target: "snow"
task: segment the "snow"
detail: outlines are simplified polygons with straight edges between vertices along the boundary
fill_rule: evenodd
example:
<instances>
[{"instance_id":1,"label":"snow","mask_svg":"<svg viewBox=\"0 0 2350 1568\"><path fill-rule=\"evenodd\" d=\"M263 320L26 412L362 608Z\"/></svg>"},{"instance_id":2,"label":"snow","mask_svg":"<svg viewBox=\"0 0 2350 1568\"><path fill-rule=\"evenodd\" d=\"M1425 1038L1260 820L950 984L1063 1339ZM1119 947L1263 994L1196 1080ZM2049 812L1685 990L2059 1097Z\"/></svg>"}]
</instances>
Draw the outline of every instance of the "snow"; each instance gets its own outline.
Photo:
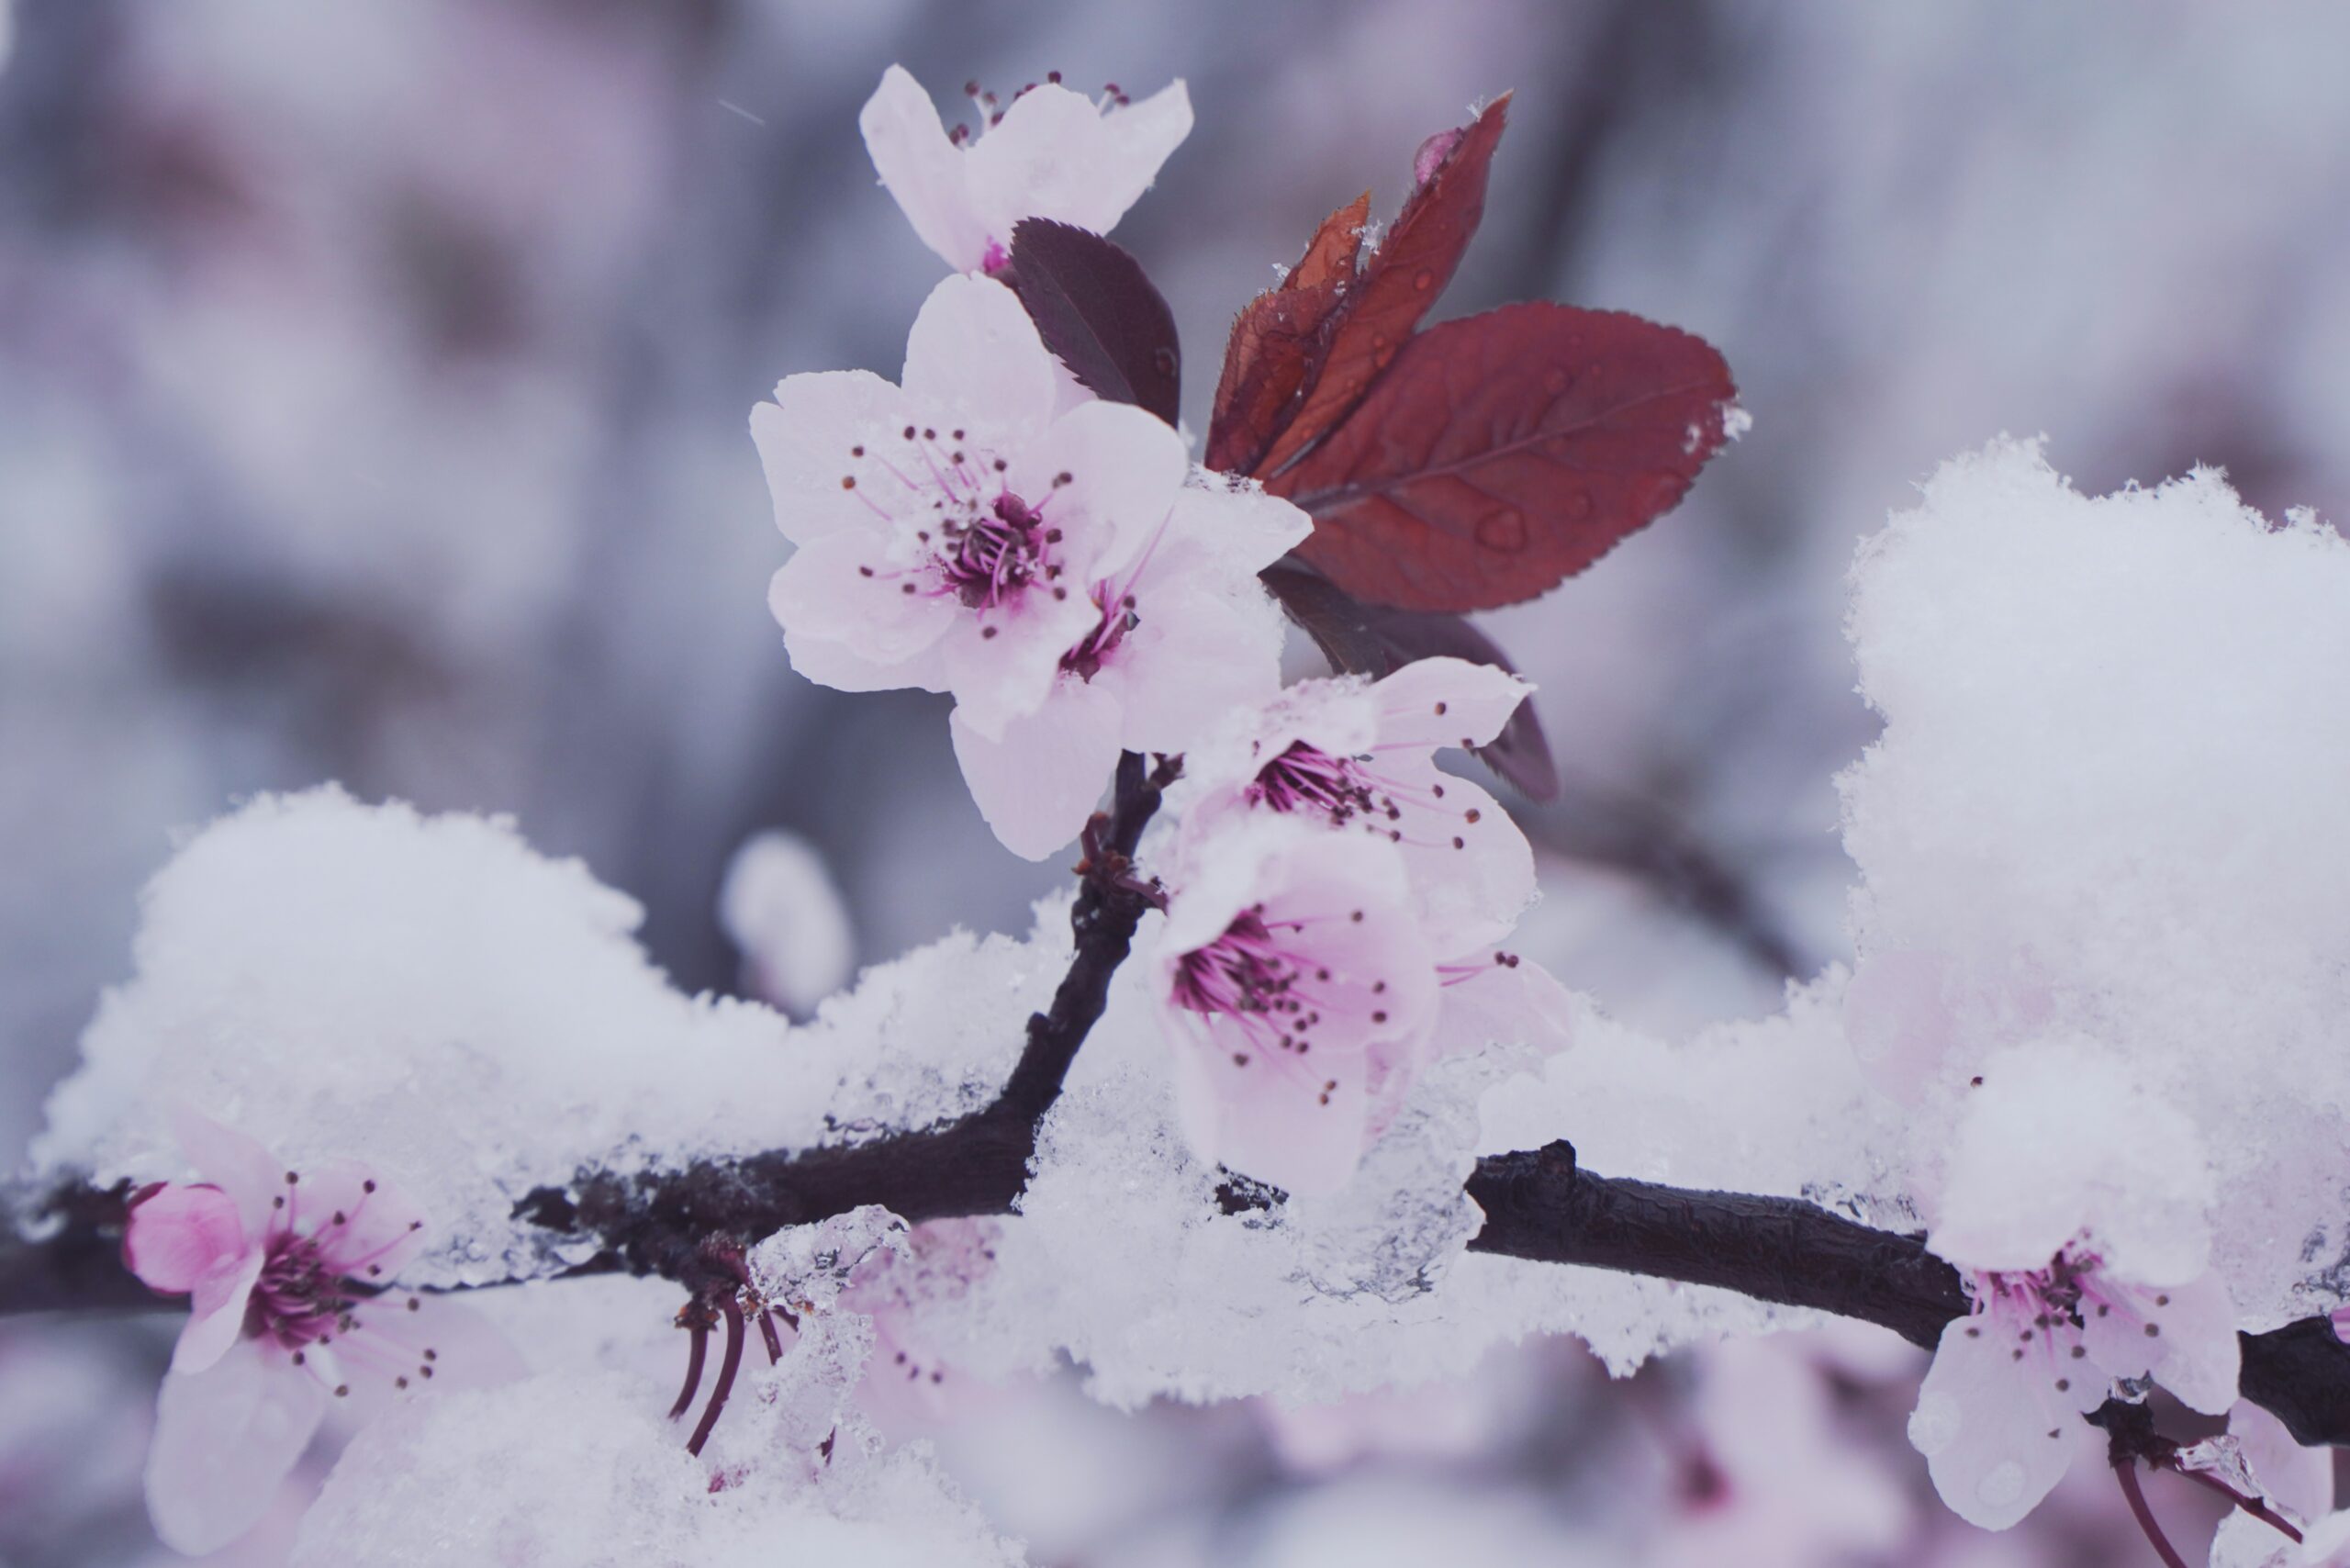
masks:
<instances>
[{"instance_id":1,"label":"snow","mask_svg":"<svg viewBox=\"0 0 2350 1568\"><path fill-rule=\"evenodd\" d=\"M759 1004L685 997L648 963L632 936L640 910L576 863L542 858L504 822L363 804L332 788L256 801L191 839L145 892L133 980L107 994L84 1039L84 1067L54 1093L33 1160L39 1173L148 1180L184 1175L170 1121L183 1103L261 1138L291 1162L348 1158L372 1162L423 1205L434 1240L409 1282L476 1282L547 1271L556 1262L510 1209L533 1186L565 1183L583 1164L633 1170L938 1121L990 1100L1016 1054L1025 1016L1045 1002L1068 961L1064 905L1047 904L1035 941L954 936L878 969L799 1028Z\"/></svg>"},{"instance_id":2,"label":"snow","mask_svg":"<svg viewBox=\"0 0 2350 1568\"><path fill-rule=\"evenodd\" d=\"M2277 525L2244 508L2216 472L2092 499L2054 473L2037 443L2005 441L1945 465L1858 555L1850 625L1864 695L1886 719L1885 735L1842 778L1846 846L1861 873L1851 907L1862 980L1886 961L1934 975L1933 1029L1894 1031L1931 1059L1915 1063L1920 1110L1895 1159L1909 1191L1931 1199L1948 1149L1971 1183L2001 1159L2070 1164L2042 1176L2075 1193L2126 1184L2179 1238L2180 1212L2208 1196L2216 1261L2250 1328L2307 1315L2340 1298L2345 1247L2339 1194L2350 1184L2350 1064L2338 1028L2350 999L2350 706L2340 700L2339 673L2350 660L2350 545L2304 513ZM2043 1057L2031 1082L2045 1108L2019 1107L1999 1130L1955 1133L1987 1061L2009 1047ZM2020 1184L1968 1199L1993 1204L2021 1195ZM2065 1056L2080 1064L2070 1089L2056 1082Z\"/></svg>"}]
</instances>

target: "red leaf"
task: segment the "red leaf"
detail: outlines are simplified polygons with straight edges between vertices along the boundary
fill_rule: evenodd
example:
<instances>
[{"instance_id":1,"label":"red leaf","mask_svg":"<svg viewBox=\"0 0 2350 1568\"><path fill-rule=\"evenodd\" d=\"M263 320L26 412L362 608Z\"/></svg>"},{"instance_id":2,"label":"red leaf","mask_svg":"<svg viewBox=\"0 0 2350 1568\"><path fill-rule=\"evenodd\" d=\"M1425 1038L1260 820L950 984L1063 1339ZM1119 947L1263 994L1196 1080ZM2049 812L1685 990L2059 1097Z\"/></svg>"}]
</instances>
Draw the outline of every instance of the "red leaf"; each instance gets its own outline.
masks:
<instances>
[{"instance_id":1,"label":"red leaf","mask_svg":"<svg viewBox=\"0 0 2350 1568\"><path fill-rule=\"evenodd\" d=\"M1206 453L1207 466L1224 473L1251 473L1288 415L1291 404L1316 362L1320 328L1353 277L1370 201L1368 193L1325 219L1297 266L1279 286L1258 297L1236 317L1214 406Z\"/></svg>"},{"instance_id":2,"label":"red leaf","mask_svg":"<svg viewBox=\"0 0 2350 1568\"><path fill-rule=\"evenodd\" d=\"M1416 174L1427 171L1384 241L1346 288L1341 305L1322 326L1326 342L1304 395L1252 472L1263 476L1281 470L1342 420L1412 334L1450 279L1483 216L1490 162L1505 128L1509 95L1505 93L1467 127L1429 139L1415 160Z\"/></svg>"},{"instance_id":3,"label":"red leaf","mask_svg":"<svg viewBox=\"0 0 2350 1568\"><path fill-rule=\"evenodd\" d=\"M1590 565L1623 538L1675 504L1725 437L1725 414L1736 393L1722 356L1699 338L1624 314L1529 302L1438 325L1409 340L1350 417L1301 460L1265 483L1315 516L1316 530L1296 553L1356 597L1401 609L1454 612L1497 607L1534 597Z\"/></svg>"}]
</instances>

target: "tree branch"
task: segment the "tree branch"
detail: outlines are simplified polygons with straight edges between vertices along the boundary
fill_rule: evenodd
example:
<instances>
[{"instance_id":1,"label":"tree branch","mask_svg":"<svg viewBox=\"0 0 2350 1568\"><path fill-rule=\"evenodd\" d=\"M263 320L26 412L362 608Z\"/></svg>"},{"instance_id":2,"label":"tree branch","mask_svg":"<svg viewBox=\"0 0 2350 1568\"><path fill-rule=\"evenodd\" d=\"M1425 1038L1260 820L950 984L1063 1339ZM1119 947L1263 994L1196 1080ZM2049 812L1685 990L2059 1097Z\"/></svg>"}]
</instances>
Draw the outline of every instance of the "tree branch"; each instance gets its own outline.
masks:
<instances>
[{"instance_id":1,"label":"tree branch","mask_svg":"<svg viewBox=\"0 0 2350 1568\"><path fill-rule=\"evenodd\" d=\"M1120 761L1112 812L1090 827L1072 920L1075 956L1046 1013L1032 1015L1023 1053L994 1103L957 1121L856 1144L766 1153L629 1176L584 1169L567 1188L539 1188L517 1205L517 1215L561 1238L594 1241L599 1250L573 1273L623 1271L666 1277L718 1299L738 1280L713 1268L711 1242L745 1246L781 1228L879 1204L910 1221L1010 1212L1025 1186L1040 1121L1055 1103L1075 1054L1105 1007L1109 986L1156 891L1135 879L1132 856L1175 769L1127 753ZM1582 1172L1571 1145L1560 1140L1540 1149L1482 1158L1466 1186L1487 1217L1472 1250L1715 1286L1758 1299L1877 1323L1926 1348L1970 1307L1957 1271L1927 1250L1921 1237L1874 1229L1796 1199L1672 1188ZM0 1234L0 1315L151 1305L155 1299L122 1267L118 1248L128 1187L55 1193L32 1209L41 1240ZM2301 1443L2350 1445L2350 1352L2322 1317L2242 1338L2244 1396L2275 1413ZM1268 1207L1281 1197L1260 1184L1235 1180L1223 1192L1226 1209Z\"/></svg>"}]
</instances>

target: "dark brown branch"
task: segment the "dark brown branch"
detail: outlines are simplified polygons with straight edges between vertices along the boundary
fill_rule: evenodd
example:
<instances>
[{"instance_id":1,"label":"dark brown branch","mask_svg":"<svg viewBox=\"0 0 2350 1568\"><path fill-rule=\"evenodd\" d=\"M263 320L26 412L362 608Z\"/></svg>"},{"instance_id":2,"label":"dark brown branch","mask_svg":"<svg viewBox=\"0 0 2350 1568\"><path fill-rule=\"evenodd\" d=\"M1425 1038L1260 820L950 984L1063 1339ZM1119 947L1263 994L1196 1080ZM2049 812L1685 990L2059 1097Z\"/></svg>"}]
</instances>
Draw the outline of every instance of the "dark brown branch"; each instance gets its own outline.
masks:
<instances>
[{"instance_id":1,"label":"dark brown branch","mask_svg":"<svg viewBox=\"0 0 2350 1568\"><path fill-rule=\"evenodd\" d=\"M1581 1265L1721 1287L1766 1302L1811 1308L1878 1324L1923 1347L1934 1346L1945 1323L1969 1310L1957 1271L1927 1250L1922 1237L1874 1229L1799 1200L1679 1189L1580 1171L1571 1145L1556 1141L1543 1149L1482 1158L1467 1186L1488 1217L1472 1249L1538 1260ZM2242 1335L2242 1396L2270 1410L2302 1444L2350 1446L2350 1350L2321 1316L2266 1333Z\"/></svg>"}]
</instances>

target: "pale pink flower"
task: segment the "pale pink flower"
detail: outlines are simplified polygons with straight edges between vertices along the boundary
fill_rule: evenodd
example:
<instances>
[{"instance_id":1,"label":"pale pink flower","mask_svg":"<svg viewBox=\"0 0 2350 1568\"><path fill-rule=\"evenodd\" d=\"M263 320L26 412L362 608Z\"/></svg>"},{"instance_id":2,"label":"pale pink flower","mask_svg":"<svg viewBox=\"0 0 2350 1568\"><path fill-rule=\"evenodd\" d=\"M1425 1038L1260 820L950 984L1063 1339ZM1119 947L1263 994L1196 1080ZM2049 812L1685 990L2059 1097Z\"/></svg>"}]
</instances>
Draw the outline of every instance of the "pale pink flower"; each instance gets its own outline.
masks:
<instances>
[{"instance_id":1,"label":"pale pink flower","mask_svg":"<svg viewBox=\"0 0 2350 1568\"><path fill-rule=\"evenodd\" d=\"M840 1299L841 1308L871 1316L877 1337L857 1394L859 1406L888 1433L916 1433L938 1428L989 1404L998 1386L951 1364L923 1327L924 1314L938 1305L960 1299L994 1269L1000 1224L986 1217L964 1217L924 1222L911 1228L903 1251L878 1248L862 1261Z\"/></svg>"},{"instance_id":2,"label":"pale pink flower","mask_svg":"<svg viewBox=\"0 0 2350 1568\"><path fill-rule=\"evenodd\" d=\"M2109 1265L2083 1238L2065 1248L2042 1269L2028 1271L1968 1271L1974 1311L1945 1327L1908 1428L1910 1440L1926 1457L1937 1490L1953 1511L1983 1529L2004 1529L2030 1513L2062 1477L2071 1460L2073 1424L2116 1392L2115 1383L2151 1378L2188 1406L2215 1415L2226 1411L2235 1399L2240 1358L2232 1303L2217 1273L2207 1271L2184 1283L2161 1284L2131 1278Z\"/></svg>"},{"instance_id":3,"label":"pale pink flower","mask_svg":"<svg viewBox=\"0 0 2350 1568\"><path fill-rule=\"evenodd\" d=\"M1057 415L1054 362L1011 291L988 279L946 278L923 308L910 339L902 388L862 371L793 375L751 418L781 529L799 547L769 591L795 666L809 678L849 691L912 686L954 693L956 747L981 808L1009 847L1038 859L1073 838L1113 768L1118 749L1180 750L1230 704L1270 692L1278 681L1279 619L1253 576L1311 528L1297 508L1257 492L1185 487L1189 463L1181 437L1158 419L1128 405L1087 401Z\"/></svg>"},{"instance_id":4,"label":"pale pink flower","mask_svg":"<svg viewBox=\"0 0 2350 1568\"><path fill-rule=\"evenodd\" d=\"M1052 81L1024 88L1007 106L974 90L978 133L947 132L926 91L902 67L892 65L860 114L860 126L876 170L922 240L959 273L1002 266L1014 226L1022 218L1043 217L1105 235L1154 180L1160 166L1190 132L1193 118L1181 81L1136 104L1112 88L1099 104Z\"/></svg>"},{"instance_id":5,"label":"pale pink flower","mask_svg":"<svg viewBox=\"0 0 2350 1568\"><path fill-rule=\"evenodd\" d=\"M1294 1193L1326 1192L1345 1184L1365 1146L1429 1051L1440 996L1437 959L1411 908L1403 864L1393 849L1280 818L1237 821L1191 854L1159 941L1157 961L1158 1012L1173 1049L1179 1105L1188 1135L1201 1156Z\"/></svg>"},{"instance_id":6,"label":"pale pink flower","mask_svg":"<svg viewBox=\"0 0 2350 1568\"><path fill-rule=\"evenodd\" d=\"M234 1540L257 1521L307 1446L329 1404L364 1382L403 1388L433 1378L439 1351L423 1342L420 1298L382 1288L424 1245L422 1216L414 1204L360 1164L342 1162L305 1172L288 1171L257 1142L200 1116L185 1114L177 1126L182 1148L206 1182L151 1186L132 1201L124 1244L126 1263L140 1280L160 1294L190 1295L192 1308L162 1388L146 1481L150 1510L159 1536L176 1550L201 1554Z\"/></svg>"},{"instance_id":7,"label":"pale pink flower","mask_svg":"<svg viewBox=\"0 0 2350 1568\"><path fill-rule=\"evenodd\" d=\"M1449 956L1498 941L1511 930L1536 890L1535 863L1526 836L1489 792L1474 782L1437 769L1433 758L1438 748L1482 745L1494 738L1532 688L1495 666L1446 656L1415 661L1372 684L1356 677L1302 681L1225 728L1214 742L1186 759L1187 822L1196 833L1213 831L1216 816L1236 810L1280 813L1391 842L1398 846L1410 879L1415 908L1435 949Z\"/></svg>"},{"instance_id":8,"label":"pale pink flower","mask_svg":"<svg viewBox=\"0 0 2350 1568\"><path fill-rule=\"evenodd\" d=\"M955 749L974 800L1003 844L1029 858L1041 858L1069 843L1080 831L1112 775L1121 751L1185 753L1232 714L1270 698L1278 690L1283 622L1256 575L1311 532L1311 520L1293 505L1259 491L1228 489L1212 476L1181 491L1160 532L1131 566L1088 590L1100 616L1083 639L1063 653L1056 678L1035 711L1007 722L993 738L959 706L951 722Z\"/></svg>"}]
</instances>

